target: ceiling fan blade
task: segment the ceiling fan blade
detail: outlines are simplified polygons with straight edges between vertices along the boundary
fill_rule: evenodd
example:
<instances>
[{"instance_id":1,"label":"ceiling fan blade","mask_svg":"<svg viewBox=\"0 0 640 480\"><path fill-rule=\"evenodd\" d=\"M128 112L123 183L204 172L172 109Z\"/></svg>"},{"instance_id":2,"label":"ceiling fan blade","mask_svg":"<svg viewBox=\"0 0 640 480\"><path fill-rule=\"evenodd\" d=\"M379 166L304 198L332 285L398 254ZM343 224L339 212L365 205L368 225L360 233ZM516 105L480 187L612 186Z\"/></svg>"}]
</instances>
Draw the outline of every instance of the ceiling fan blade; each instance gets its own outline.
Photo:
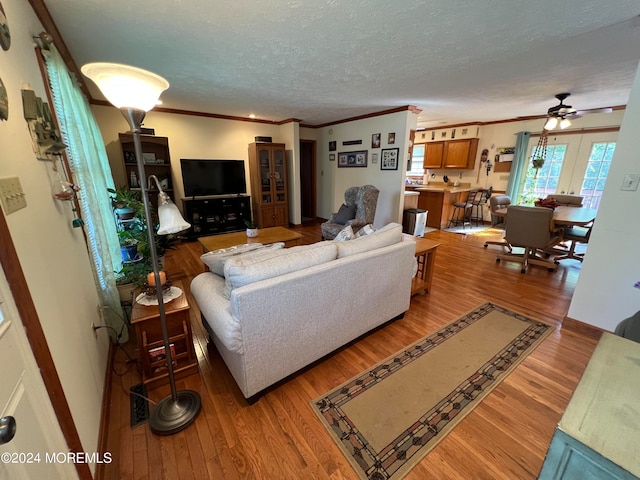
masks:
<instances>
[{"instance_id":1,"label":"ceiling fan blade","mask_svg":"<svg viewBox=\"0 0 640 480\"><path fill-rule=\"evenodd\" d=\"M575 112L572 116L576 115L580 115L598 113L610 113L614 110L610 107L605 107L607 108L600 108L583 110L579 110Z\"/></svg>"}]
</instances>

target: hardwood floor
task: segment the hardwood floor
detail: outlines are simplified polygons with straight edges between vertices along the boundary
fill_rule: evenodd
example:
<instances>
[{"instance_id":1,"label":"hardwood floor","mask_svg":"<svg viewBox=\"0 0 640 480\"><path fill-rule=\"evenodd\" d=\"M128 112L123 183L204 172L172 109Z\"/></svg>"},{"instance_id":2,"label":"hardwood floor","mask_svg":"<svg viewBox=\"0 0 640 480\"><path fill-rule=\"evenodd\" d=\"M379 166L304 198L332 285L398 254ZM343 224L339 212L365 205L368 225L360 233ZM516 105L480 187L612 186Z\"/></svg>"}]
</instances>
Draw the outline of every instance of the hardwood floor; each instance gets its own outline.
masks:
<instances>
[{"instance_id":1,"label":"hardwood floor","mask_svg":"<svg viewBox=\"0 0 640 480\"><path fill-rule=\"evenodd\" d=\"M249 407L214 347L208 347L194 300L189 297L194 337L201 372L177 382L179 388L199 391L203 401L202 411L193 425L172 437L153 436L146 424L131 429L128 388L142 381L136 367L120 349L116 350L111 396L107 449L115 460L100 471L99 479L358 479L355 473L310 409L310 401L419 338L430 333L488 300L556 326L556 330L412 470L405 479L534 479L538 475L552 434L597 343L594 339L574 331L561 329L580 270L579 261L563 262L555 274L534 266L523 276L518 263L495 261L499 247L482 248L487 236L467 236L437 231L428 234L428 238L442 242L438 250L431 294L413 297L406 317L380 329L266 394L255 404ZM166 257L166 269L172 279L182 278L186 288L193 277L202 271L199 242L184 243ZM319 223L294 228L304 235L303 244L320 240ZM169 394L168 386L148 392L154 402ZM134 357L137 353L131 345L126 346Z\"/></svg>"}]
</instances>

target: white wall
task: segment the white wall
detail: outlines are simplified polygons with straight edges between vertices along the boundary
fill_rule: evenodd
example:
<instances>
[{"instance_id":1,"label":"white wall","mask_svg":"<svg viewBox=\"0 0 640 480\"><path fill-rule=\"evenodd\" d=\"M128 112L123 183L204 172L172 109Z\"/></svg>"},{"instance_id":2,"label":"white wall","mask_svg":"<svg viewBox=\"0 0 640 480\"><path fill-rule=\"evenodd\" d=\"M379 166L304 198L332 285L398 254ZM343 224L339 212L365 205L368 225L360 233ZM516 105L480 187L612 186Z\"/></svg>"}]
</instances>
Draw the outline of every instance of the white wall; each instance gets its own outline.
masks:
<instances>
[{"instance_id":1,"label":"white wall","mask_svg":"<svg viewBox=\"0 0 640 480\"><path fill-rule=\"evenodd\" d=\"M92 322L101 323L97 308L99 303L82 230L72 228L73 217L70 204L58 202L52 198L50 185L51 163L36 160L22 109L21 90L23 83L30 83L37 96L47 99L33 46L32 36L37 36L43 29L28 3L22 0L2 0L3 6L9 23L12 40L9 51L0 51L0 76L8 92L9 108L9 121L0 121L0 177L18 176L26 195L27 207L6 217L12 238L33 299L84 449L89 452L96 451L108 349L107 331L101 332L97 341L91 327Z\"/></svg>"},{"instance_id":2,"label":"white wall","mask_svg":"<svg viewBox=\"0 0 640 480\"><path fill-rule=\"evenodd\" d=\"M640 122L640 67L634 83L618 137L617 143L604 193L598 211L598 215L588 247L588 254L583 263L578 283L568 313L569 317L607 330L612 331L620 321L632 315L640 309L640 290L633 288L634 283L640 280L640 257L638 253L640 234L640 224L638 210L640 203L640 191L621 191L625 173L640 174L639 154L640 150L640 137L638 133Z\"/></svg>"},{"instance_id":3,"label":"white wall","mask_svg":"<svg viewBox=\"0 0 640 480\"><path fill-rule=\"evenodd\" d=\"M318 217L328 218L344 201L344 192L349 187L370 184L380 189L374 225L378 228L390 222L401 222L401 209L410 129L415 129L417 115L408 111L396 113L343 123L323 128L319 137L317 166L319 183L318 196ZM338 168L337 156L341 152L359 151L368 150L368 167ZM381 151L386 148L399 148L399 163L398 170L381 170ZM376 133L381 133L381 148L371 148L371 136ZM362 140L362 144L342 146L342 141ZM337 141L337 151L329 152L329 141ZM391 132L396 133L394 145L388 145L388 136ZM378 154L378 163L372 163L372 154ZM336 154L336 161L329 161L329 154Z\"/></svg>"}]
</instances>

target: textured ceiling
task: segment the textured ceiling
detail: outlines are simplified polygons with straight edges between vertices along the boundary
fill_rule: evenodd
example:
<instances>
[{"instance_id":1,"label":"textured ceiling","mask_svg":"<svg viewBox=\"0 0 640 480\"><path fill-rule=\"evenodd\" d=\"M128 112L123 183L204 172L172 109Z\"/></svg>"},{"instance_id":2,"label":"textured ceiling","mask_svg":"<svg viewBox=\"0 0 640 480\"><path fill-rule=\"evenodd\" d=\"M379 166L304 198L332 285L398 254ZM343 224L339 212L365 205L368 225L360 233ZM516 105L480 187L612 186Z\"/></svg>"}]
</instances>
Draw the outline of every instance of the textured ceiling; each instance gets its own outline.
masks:
<instances>
[{"instance_id":1,"label":"textured ceiling","mask_svg":"<svg viewBox=\"0 0 640 480\"><path fill-rule=\"evenodd\" d=\"M406 0L108 0L44 0L77 66L98 61L128 63L163 75L172 85L163 95L163 107L242 117L252 113L265 120L301 119L304 124L318 125L406 105L422 108L419 123L427 127L468 122L482 122L543 114L556 103L555 93L572 92L568 103L581 110L626 104L640 56L640 2L636 0L487 0L480 2L457 0L410 1ZM93 85L89 85L94 98L103 99Z\"/></svg>"}]
</instances>

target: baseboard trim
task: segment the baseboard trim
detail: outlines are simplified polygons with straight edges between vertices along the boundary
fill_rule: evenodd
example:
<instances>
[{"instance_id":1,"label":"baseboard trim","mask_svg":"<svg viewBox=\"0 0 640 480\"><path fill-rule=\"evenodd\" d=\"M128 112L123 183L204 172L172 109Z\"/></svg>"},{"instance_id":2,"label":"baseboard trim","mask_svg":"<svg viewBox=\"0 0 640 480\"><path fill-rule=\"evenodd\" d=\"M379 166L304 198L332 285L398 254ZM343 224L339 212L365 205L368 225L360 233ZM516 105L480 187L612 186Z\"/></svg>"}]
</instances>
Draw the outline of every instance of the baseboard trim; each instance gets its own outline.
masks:
<instances>
[{"instance_id":1,"label":"baseboard trim","mask_svg":"<svg viewBox=\"0 0 640 480\"><path fill-rule=\"evenodd\" d=\"M98 438L98 451L101 455L107 452L107 448L110 418L111 408L112 379L113 366L116 348L114 343L110 340L106 366L105 379L103 393L101 415ZM94 477L97 480L103 480L105 475L104 468L104 464L97 462Z\"/></svg>"},{"instance_id":2,"label":"baseboard trim","mask_svg":"<svg viewBox=\"0 0 640 480\"><path fill-rule=\"evenodd\" d=\"M599 340L605 330L595 326L573 319L569 317L565 316L561 328L564 329L576 332L594 339Z\"/></svg>"}]
</instances>

